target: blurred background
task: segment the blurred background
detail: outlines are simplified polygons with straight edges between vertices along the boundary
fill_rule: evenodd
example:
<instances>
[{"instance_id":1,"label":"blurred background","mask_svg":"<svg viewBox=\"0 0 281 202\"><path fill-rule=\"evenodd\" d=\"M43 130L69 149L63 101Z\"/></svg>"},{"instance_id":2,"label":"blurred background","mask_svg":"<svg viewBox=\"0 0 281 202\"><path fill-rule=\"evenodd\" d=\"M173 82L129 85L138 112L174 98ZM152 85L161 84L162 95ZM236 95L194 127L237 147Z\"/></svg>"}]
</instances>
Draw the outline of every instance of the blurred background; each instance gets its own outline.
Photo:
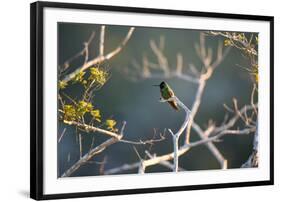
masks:
<instances>
[{"instance_id":1,"label":"blurred background","mask_svg":"<svg viewBox=\"0 0 281 202\"><path fill-rule=\"evenodd\" d=\"M157 62L149 46L149 40L159 41L160 36L165 37L165 48L164 52L169 61L170 66L176 66L176 54L181 51L184 59L183 63L185 69L190 62L199 67L201 63L194 48L194 44L199 42L199 37L201 30L194 30L136 27L135 31L127 44L120 53L110 60L100 65L109 69L111 77L101 90L95 91L93 105L101 110L102 119L112 118L117 121L117 127L120 128L123 120L127 122L124 139L136 141L140 140L152 139L156 130L156 137L167 128L177 131L186 116L183 110L176 112L166 103L159 103L160 94L159 89L151 85L160 83L163 79L150 79L133 81L130 77L130 71L135 71L132 65L133 60L142 62L143 53L152 61ZM236 49L231 49L224 61L220 64L207 84L198 113L194 120L204 129L207 125L210 118L219 125L223 120L226 112L223 106L224 103L232 107L232 98L237 98L240 107L250 102L252 83L249 73L239 66L249 66L249 61ZM86 24L60 23L58 27L58 61L59 65L83 49L83 43L87 41L92 32L97 31L90 49L90 58L97 56L98 52L100 25ZM75 172L72 176L87 176L100 175L100 164L106 157L105 170L140 161L131 144L116 143L94 157L91 162L84 165ZM235 136L229 135L223 137L223 141L215 144L223 155L228 161L228 168L238 168L246 161L252 150L252 135ZM75 128L59 123L58 135L67 127L66 133L63 138L58 144L58 177L79 159L79 145ZM193 148L179 159L179 166L189 171L213 169L219 169L220 165L215 158L204 145ZM192 83L174 78L174 79L165 80L173 89L178 98L191 109L195 96L197 85ZM105 31L105 53L112 51L123 39L130 27L108 25ZM149 153L164 154L174 151L171 137L167 132L165 141L155 143L151 148L150 145L135 146L140 155L145 158L144 150L151 149ZM88 152L94 135L94 146L99 144L108 138L103 135L95 133L87 134L83 132L83 154ZM80 85L71 85L63 91L73 98L79 98L83 89ZM205 43L216 52L218 42L224 40L220 37L208 36ZM171 170L160 165L146 168L146 172L166 172ZM197 134L192 129L191 134L191 142L199 139ZM137 169L129 170L123 173L136 173ZM74 62L81 64L83 58ZM234 127L243 127L242 122ZM127 69L129 74L124 73Z\"/></svg>"}]
</instances>

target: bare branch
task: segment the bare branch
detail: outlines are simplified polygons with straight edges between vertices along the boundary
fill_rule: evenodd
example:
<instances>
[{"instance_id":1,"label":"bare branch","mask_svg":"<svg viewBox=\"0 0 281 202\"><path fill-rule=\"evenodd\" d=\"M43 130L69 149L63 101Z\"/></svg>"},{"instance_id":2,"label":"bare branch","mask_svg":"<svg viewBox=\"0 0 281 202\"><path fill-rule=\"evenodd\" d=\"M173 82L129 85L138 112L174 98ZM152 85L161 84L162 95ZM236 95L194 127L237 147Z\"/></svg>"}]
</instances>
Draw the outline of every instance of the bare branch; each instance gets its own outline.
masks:
<instances>
[{"instance_id":1,"label":"bare branch","mask_svg":"<svg viewBox=\"0 0 281 202\"><path fill-rule=\"evenodd\" d=\"M174 165L173 170L174 172L178 172L178 160L179 162L178 157L179 159L178 154L178 145L179 137L176 133L175 135L170 129L169 131L171 134L173 138L174 155L173 161L174 159Z\"/></svg>"},{"instance_id":2,"label":"bare branch","mask_svg":"<svg viewBox=\"0 0 281 202\"><path fill-rule=\"evenodd\" d=\"M135 146L133 146L133 148L139 159L139 163L138 168L139 166L138 173L140 174L144 174L145 172L145 168L146 168L144 164L143 165L143 160L140 155Z\"/></svg>"},{"instance_id":3,"label":"bare branch","mask_svg":"<svg viewBox=\"0 0 281 202\"><path fill-rule=\"evenodd\" d=\"M113 137L109 139L104 142L98 146L92 149L92 147L93 141L92 143L89 152L82 157L82 150L81 135L79 134L80 155L80 159L64 173L63 173L61 177L67 177L69 176L78 169L84 164L90 160L94 155L98 154L108 147L109 146L121 140L123 136L123 133L125 128L126 122L124 121L121 128L121 133L119 134L114 133L110 131L105 130L95 127L84 124L79 123L74 121L70 122L66 122L65 120L66 123L71 125L73 124L79 127L83 127L88 130L94 132L99 132L110 136Z\"/></svg>"},{"instance_id":4,"label":"bare branch","mask_svg":"<svg viewBox=\"0 0 281 202\"><path fill-rule=\"evenodd\" d=\"M253 143L253 147L252 152L248 159L241 167L244 168L258 167L259 163L259 158L258 147L259 137L258 139L259 134L258 127L258 120L256 123L256 129L254 138Z\"/></svg>"},{"instance_id":5,"label":"bare branch","mask_svg":"<svg viewBox=\"0 0 281 202\"><path fill-rule=\"evenodd\" d=\"M124 135L124 131L127 123L126 121L123 121L122 126L120 132L121 135Z\"/></svg>"},{"instance_id":6,"label":"bare branch","mask_svg":"<svg viewBox=\"0 0 281 202\"><path fill-rule=\"evenodd\" d=\"M144 72L142 72L141 79L167 79L178 78L182 80L197 84L199 82L198 79L191 76L187 74L181 74L179 75L177 71L172 71L168 74L170 75L164 75L161 73L154 73L144 74Z\"/></svg>"},{"instance_id":7,"label":"bare branch","mask_svg":"<svg viewBox=\"0 0 281 202\"><path fill-rule=\"evenodd\" d=\"M119 53L127 43L131 37L135 28L133 27L131 27L128 32L126 36L123 40L120 45L111 52L106 55L105 58L107 60L111 59L111 58Z\"/></svg>"},{"instance_id":8,"label":"bare branch","mask_svg":"<svg viewBox=\"0 0 281 202\"><path fill-rule=\"evenodd\" d=\"M254 82L252 91L251 96L251 104L253 108L256 115L258 115L257 109L254 104L254 97L257 87L255 83Z\"/></svg>"},{"instance_id":9,"label":"bare branch","mask_svg":"<svg viewBox=\"0 0 281 202\"><path fill-rule=\"evenodd\" d=\"M224 130L226 130L234 126L237 121L240 117L240 115L244 113L245 111L249 111L254 109L252 108L259 106L256 104L252 105L254 106L250 105L246 105L239 110L236 110L239 112L237 113L228 121L219 127L217 127L214 129L214 133L218 133Z\"/></svg>"},{"instance_id":10,"label":"bare branch","mask_svg":"<svg viewBox=\"0 0 281 202\"><path fill-rule=\"evenodd\" d=\"M183 57L181 53L177 53L177 63L176 68L172 69L169 65L168 60L164 54L163 52L164 50L164 37L160 38L159 47L154 40L150 40L150 45L151 49L157 60L157 64L154 63L149 61L145 55L143 56L142 65L138 64L134 59L132 63L133 65L139 73L138 77L141 77L138 79L157 78L166 78L166 79L175 77L180 79L194 83L198 83L198 79L193 77L193 76L186 74L185 75L182 71L183 67ZM161 73L151 72L151 69L159 70L163 72Z\"/></svg>"},{"instance_id":11,"label":"bare branch","mask_svg":"<svg viewBox=\"0 0 281 202\"><path fill-rule=\"evenodd\" d=\"M105 26L103 26L105 25L101 26L100 39L100 43L99 50L100 52L99 51L100 56L103 56L104 54L104 46L105 32Z\"/></svg>"},{"instance_id":12,"label":"bare branch","mask_svg":"<svg viewBox=\"0 0 281 202\"><path fill-rule=\"evenodd\" d=\"M164 50L165 46L165 40L164 36L160 36L159 41L159 48L162 52Z\"/></svg>"},{"instance_id":13,"label":"bare branch","mask_svg":"<svg viewBox=\"0 0 281 202\"><path fill-rule=\"evenodd\" d=\"M155 139L144 140L134 141L123 139L119 141L122 143L126 143L136 145L147 145L147 144L151 145L157 142L160 142L166 139L165 138L164 136L159 137L161 138Z\"/></svg>"},{"instance_id":14,"label":"bare branch","mask_svg":"<svg viewBox=\"0 0 281 202\"><path fill-rule=\"evenodd\" d=\"M58 142L59 144L62 139L66 131L66 128L64 128L58 140Z\"/></svg>"},{"instance_id":15,"label":"bare branch","mask_svg":"<svg viewBox=\"0 0 281 202\"><path fill-rule=\"evenodd\" d=\"M212 142L208 141L207 141L209 134L204 133L200 127L195 123L193 123L192 126L194 130L195 130L202 140L202 141L206 141L206 145L207 147L215 157L218 161L219 162L222 169L227 169L227 162L226 160L220 152ZM208 129L209 133L213 131Z\"/></svg>"},{"instance_id":16,"label":"bare branch","mask_svg":"<svg viewBox=\"0 0 281 202\"><path fill-rule=\"evenodd\" d=\"M80 133L79 134L79 148L80 160L82 157L83 152L82 149L82 137Z\"/></svg>"},{"instance_id":17,"label":"bare branch","mask_svg":"<svg viewBox=\"0 0 281 202\"><path fill-rule=\"evenodd\" d=\"M82 123L80 123L76 121L68 121L64 120L64 123L70 125L74 125L85 130L89 132L98 132L118 139L121 134L117 134L113 132L106 130L96 127L92 126Z\"/></svg>"},{"instance_id":18,"label":"bare branch","mask_svg":"<svg viewBox=\"0 0 281 202\"><path fill-rule=\"evenodd\" d=\"M174 165L168 161L162 161L164 162L160 162L159 164L164 166L172 170L174 170ZM145 152L150 159L151 159L157 156L156 155L156 154L153 155L151 154L146 150ZM179 167L178 166L178 171L185 171L183 168Z\"/></svg>"},{"instance_id":19,"label":"bare branch","mask_svg":"<svg viewBox=\"0 0 281 202\"><path fill-rule=\"evenodd\" d=\"M139 167L139 162L135 162L137 163L129 164L125 164L119 167L110 169L109 170L105 170L104 173L106 175L114 174L116 173L120 173L124 171L135 169Z\"/></svg>"},{"instance_id":20,"label":"bare branch","mask_svg":"<svg viewBox=\"0 0 281 202\"><path fill-rule=\"evenodd\" d=\"M241 135L250 134L251 132L255 132L256 130L256 128L246 128L242 130L225 130L214 136L200 140L199 141L188 144L189 147L193 147L197 146L211 142L218 140L220 138L225 135L230 134ZM222 159L221 163L222 161L222 164L225 160Z\"/></svg>"},{"instance_id":21,"label":"bare branch","mask_svg":"<svg viewBox=\"0 0 281 202\"><path fill-rule=\"evenodd\" d=\"M159 67L163 70L164 74L164 75L168 75L169 73L169 67L167 58L166 58L160 48L158 48L155 42L156 41L150 40L150 46L153 52L156 56L158 60Z\"/></svg>"},{"instance_id":22,"label":"bare branch","mask_svg":"<svg viewBox=\"0 0 281 202\"><path fill-rule=\"evenodd\" d=\"M86 63L80 67L78 68L73 72L65 76L61 81L66 83L75 77L79 72L84 71L89 68L93 66L94 65L98 64L110 59L119 53L127 43L131 37L133 32L135 28L133 27L131 27L128 32L126 36L123 40L114 50L109 53L105 55L100 55L97 57L91 60L90 60Z\"/></svg>"},{"instance_id":23,"label":"bare branch","mask_svg":"<svg viewBox=\"0 0 281 202\"><path fill-rule=\"evenodd\" d=\"M70 58L66 60L63 64L64 65L61 65L59 69L60 69L60 72L62 72L66 71L69 67L71 62L72 62L78 58L84 55L85 55L84 61L84 65L88 59L88 51L89 53L88 48L89 44L93 41L95 34L95 32L93 31L90 36L87 42L84 42L84 48L79 52Z\"/></svg>"},{"instance_id":24,"label":"bare branch","mask_svg":"<svg viewBox=\"0 0 281 202\"><path fill-rule=\"evenodd\" d=\"M198 85L197 92L195 98L195 100L191 109L191 119L188 126L187 127L185 138L185 143L189 143L190 139L191 126L192 126L194 118L198 110L201 103L201 100L206 83L205 80L200 80L200 83Z\"/></svg>"},{"instance_id":25,"label":"bare branch","mask_svg":"<svg viewBox=\"0 0 281 202\"><path fill-rule=\"evenodd\" d=\"M174 154L174 166L173 170L174 172L178 172L178 151L179 147L178 144L179 138L180 136L188 125L188 123L190 119L190 113L191 111L175 96L167 100L164 101L175 101L178 105L184 109L186 114L185 119L181 127L178 131L178 132L174 134L170 128L169 131L173 138Z\"/></svg>"},{"instance_id":26,"label":"bare branch","mask_svg":"<svg viewBox=\"0 0 281 202\"><path fill-rule=\"evenodd\" d=\"M186 106L175 96L172 97L166 100L162 99L160 99L160 102L162 102L175 101L178 105L179 106L184 109L184 110L186 114L185 119L182 125L178 131L175 135L177 135L179 137L183 132L187 126L189 122L190 116L191 111L189 110L187 106ZM174 134L173 132L172 134Z\"/></svg>"},{"instance_id":27,"label":"bare branch","mask_svg":"<svg viewBox=\"0 0 281 202\"><path fill-rule=\"evenodd\" d=\"M120 135L116 137L113 137L107 140L98 146L94 148L91 150L81 158L73 165L64 173L60 176L63 177L68 177L70 176L77 170L94 156L97 154L98 154L111 145L119 141L122 137L122 135Z\"/></svg>"},{"instance_id":28,"label":"bare branch","mask_svg":"<svg viewBox=\"0 0 281 202\"><path fill-rule=\"evenodd\" d=\"M183 74L182 73L183 65L183 57L181 53L178 53L177 56L177 66L176 71L178 74L179 75Z\"/></svg>"}]
</instances>

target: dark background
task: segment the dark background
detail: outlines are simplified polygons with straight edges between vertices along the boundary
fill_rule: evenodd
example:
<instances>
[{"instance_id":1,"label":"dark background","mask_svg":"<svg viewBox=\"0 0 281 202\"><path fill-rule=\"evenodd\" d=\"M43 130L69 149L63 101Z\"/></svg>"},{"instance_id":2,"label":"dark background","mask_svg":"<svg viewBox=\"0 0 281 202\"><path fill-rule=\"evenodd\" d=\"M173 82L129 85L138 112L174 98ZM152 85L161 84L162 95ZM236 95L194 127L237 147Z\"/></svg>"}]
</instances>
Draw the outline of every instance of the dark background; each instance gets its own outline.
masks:
<instances>
[{"instance_id":1,"label":"dark background","mask_svg":"<svg viewBox=\"0 0 281 202\"><path fill-rule=\"evenodd\" d=\"M176 131L180 127L184 119L184 111L176 112L165 103L159 103L160 92L158 88L152 87L153 84L159 84L162 80L152 79L132 81L129 75L123 72L127 68L133 72L132 62L133 58L140 62L144 53L153 61L157 62L149 46L149 39L159 41L160 36L165 37L165 54L169 61L170 66L176 66L176 53L181 52L184 58L184 69L189 62L200 68L200 61L195 52L194 43L198 43L200 31L195 30L152 28L137 27L125 48L116 56L109 61L99 65L110 68L111 79L99 91L95 92L93 104L101 110L103 120L111 117L117 121L119 129L123 120L127 121L124 138L137 141L151 139L156 128L157 133L162 132L166 127ZM211 79L207 81L207 85L203 95L202 103L194 120L204 129L210 118L219 124L223 121L226 112L222 105L225 103L231 106L233 97L238 99L239 107L249 103L252 83L249 73L237 65L248 67L248 61L239 51L233 48L225 59L215 71ZM93 30L97 32L90 50L90 59L98 54L98 45L100 25L62 23L58 24L58 42L59 59L58 64L62 64L67 59L83 49L83 42L87 41ZM138 157L130 144L118 143L113 145L94 157L92 163L86 164L72 175L77 176L99 175L100 162L106 157L105 170L138 161ZM227 160L229 168L239 168L247 159L251 152L252 141L253 135L234 136L224 136L223 141L215 144ZM58 146L58 177L79 159L79 144L77 140L75 128L69 127L59 123L59 135L66 126L66 133ZM187 170L220 169L219 164L215 158L204 145L192 148L188 153L181 156L179 160L179 166ZM168 82L178 97L190 108L194 101L197 85L189 82L177 79L169 79ZM105 53L110 52L118 45L127 33L129 27L123 26L110 26L106 26L105 41ZM165 140L152 146L151 152L158 155L165 154L173 150L172 140L168 132ZM94 135L95 137L94 147L108 138L101 134L94 133L88 134L84 133L83 138L83 153L87 153ZM79 97L83 89L78 85L72 85L64 91L74 98ZM205 43L215 51L218 43L224 39L218 37L208 36ZM170 171L165 167L156 165L146 169L146 172L159 172ZM135 146L141 156L145 157L144 151L150 146ZM198 140L197 134L192 130L191 135L191 142ZM73 65L74 68L83 62L81 57L81 61L77 60ZM136 170L130 170L125 173L136 173ZM242 128L242 123L235 125Z\"/></svg>"}]
</instances>

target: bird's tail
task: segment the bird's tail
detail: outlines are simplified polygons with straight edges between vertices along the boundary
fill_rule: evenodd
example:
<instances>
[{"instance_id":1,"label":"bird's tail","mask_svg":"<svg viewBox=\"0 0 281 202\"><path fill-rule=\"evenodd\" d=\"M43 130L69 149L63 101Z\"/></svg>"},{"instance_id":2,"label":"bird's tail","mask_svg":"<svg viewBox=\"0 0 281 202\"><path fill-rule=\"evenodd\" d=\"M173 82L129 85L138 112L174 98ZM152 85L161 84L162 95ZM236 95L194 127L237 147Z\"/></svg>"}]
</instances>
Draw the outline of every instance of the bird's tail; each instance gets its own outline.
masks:
<instances>
[{"instance_id":1,"label":"bird's tail","mask_svg":"<svg viewBox=\"0 0 281 202\"><path fill-rule=\"evenodd\" d=\"M177 111L179 111L179 108L176 102L174 101L168 101L169 104Z\"/></svg>"}]
</instances>

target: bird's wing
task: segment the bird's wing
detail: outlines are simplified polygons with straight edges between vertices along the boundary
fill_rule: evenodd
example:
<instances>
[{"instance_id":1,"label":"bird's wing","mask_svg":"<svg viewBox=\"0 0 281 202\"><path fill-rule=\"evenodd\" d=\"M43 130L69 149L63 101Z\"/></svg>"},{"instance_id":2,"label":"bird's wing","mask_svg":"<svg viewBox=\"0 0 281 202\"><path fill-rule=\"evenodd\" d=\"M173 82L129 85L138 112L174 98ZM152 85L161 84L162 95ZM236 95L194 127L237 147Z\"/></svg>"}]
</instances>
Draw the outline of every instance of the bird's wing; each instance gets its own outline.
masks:
<instances>
[{"instance_id":1,"label":"bird's wing","mask_svg":"<svg viewBox=\"0 0 281 202\"><path fill-rule=\"evenodd\" d=\"M174 96L174 92L170 89L168 91L169 96L172 97Z\"/></svg>"}]
</instances>

